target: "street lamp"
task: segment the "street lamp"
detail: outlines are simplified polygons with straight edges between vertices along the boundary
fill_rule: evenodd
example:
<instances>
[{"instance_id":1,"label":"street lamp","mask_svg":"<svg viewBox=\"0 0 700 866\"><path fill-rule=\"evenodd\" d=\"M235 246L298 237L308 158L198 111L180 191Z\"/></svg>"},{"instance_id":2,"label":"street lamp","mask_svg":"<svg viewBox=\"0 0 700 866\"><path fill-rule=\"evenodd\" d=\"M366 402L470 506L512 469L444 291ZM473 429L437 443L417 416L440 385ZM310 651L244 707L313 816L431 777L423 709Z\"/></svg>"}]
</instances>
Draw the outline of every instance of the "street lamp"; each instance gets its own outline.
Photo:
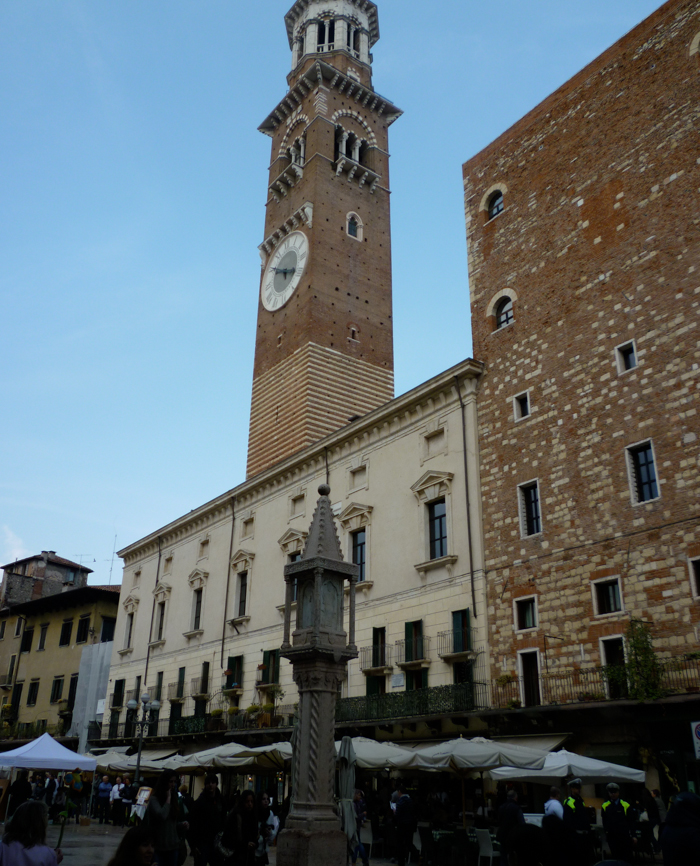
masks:
<instances>
[{"instance_id":1,"label":"street lamp","mask_svg":"<svg viewBox=\"0 0 700 866\"><path fill-rule=\"evenodd\" d=\"M127 702L127 709L136 713L136 720L134 724L138 734L138 749L135 776L136 785L140 783L140 768L144 731L155 719L160 708L160 704L157 699L151 700L151 695L145 691L140 697L140 701L142 708L140 721L138 717L139 701L132 699Z\"/></svg>"}]
</instances>

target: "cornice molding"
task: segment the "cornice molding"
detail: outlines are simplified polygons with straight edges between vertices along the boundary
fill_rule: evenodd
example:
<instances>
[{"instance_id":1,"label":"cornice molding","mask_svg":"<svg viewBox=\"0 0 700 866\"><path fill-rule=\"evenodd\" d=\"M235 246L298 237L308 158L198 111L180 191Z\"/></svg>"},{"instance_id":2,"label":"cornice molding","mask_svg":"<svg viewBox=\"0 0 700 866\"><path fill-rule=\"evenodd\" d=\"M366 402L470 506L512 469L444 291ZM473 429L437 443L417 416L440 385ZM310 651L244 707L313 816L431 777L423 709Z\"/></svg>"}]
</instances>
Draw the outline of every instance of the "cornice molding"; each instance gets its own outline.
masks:
<instances>
[{"instance_id":1,"label":"cornice molding","mask_svg":"<svg viewBox=\"0 0 700 866\"><path fill-rule=\"evenodd\" d=\"M343 461L353 452L379 443L400 434L426 416L436 412L459 407L455 380L460 382L463 398L474 395L477 383L484 369L484 363L472 359L466 359L429 380L295 454L243 482L236 487L118 552L126 566L157 553L159 538L162 547L169 546L224 519L231 520L231 500L235 497L238 510L243 511L255 502L275 493L278 489L292 486L325 473L326 453L330 461Z\"/></svg>"}]
</instances>

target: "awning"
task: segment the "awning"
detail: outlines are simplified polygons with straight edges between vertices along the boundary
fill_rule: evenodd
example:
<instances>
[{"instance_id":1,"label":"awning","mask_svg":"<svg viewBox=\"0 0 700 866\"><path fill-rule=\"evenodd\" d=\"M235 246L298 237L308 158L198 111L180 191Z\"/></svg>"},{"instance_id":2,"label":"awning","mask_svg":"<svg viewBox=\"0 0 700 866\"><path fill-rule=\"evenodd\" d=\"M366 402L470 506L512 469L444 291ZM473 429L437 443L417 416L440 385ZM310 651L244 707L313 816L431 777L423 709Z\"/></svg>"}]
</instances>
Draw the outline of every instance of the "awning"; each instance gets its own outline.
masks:
<instances>
[{"instance_id":1,"label":"awning","mask_svg":"<svg viewBox=\"0 0 700 866\"><path fill-rule=\"evenodd\" d=\"M550 752L562 745L571 735L570 733L561 733L559 734L527 735L506 737L495 736L491 739L499 743L508 744Z\"/></svg>"},{"instance_id":2,"label":"awning","mask_svg":"<svg viewBox=\"0 0 700 866\"><path fill-rule=\"evenodd\" d=\"M141 757L141 761L155 761L164 759L170 757L178 752L178 748L176 747L142 750ZM135 764L135 756L132 756L134 759Z\"/></svg>"}]
</instances>

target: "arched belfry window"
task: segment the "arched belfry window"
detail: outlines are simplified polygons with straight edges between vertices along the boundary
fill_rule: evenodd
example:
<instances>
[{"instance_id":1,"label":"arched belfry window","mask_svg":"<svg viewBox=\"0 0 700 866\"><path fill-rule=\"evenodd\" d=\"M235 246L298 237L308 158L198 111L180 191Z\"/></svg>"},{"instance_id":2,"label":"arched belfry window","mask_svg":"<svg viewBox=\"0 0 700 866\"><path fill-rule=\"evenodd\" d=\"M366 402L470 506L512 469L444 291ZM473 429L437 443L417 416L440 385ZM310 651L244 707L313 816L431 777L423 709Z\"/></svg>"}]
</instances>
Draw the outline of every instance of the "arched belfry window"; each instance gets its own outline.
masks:
<instances>
[{"instance_id":1,"label":"arched belfry window","mask_svg":"<svg viewBox=\"0 0 700 866\"><path fill-rule=\"evenodd\" d=\"M502 190L498 190L493 193L489 199L487 211L489 220L501 213L504 209L504 198Z\"/></svg>"},{"instance_id":2,"label":"arched belfry window","mask_svg":"<svg viewBox=\"0 0 700 866\"><path fill-rule=\"evenodd\" d=\"M317 53L322 53L328 51L333 51L335 48L335 37L336 23L334 19L327 19L319 21L317 31Z\"/></svg>"},{"instance_id":3,"label":"arched belfry window","mask_svg":"<svg viewBox=\"0 0 700 866\"><path fill-rule=\"evenodd\" d=\"M497 304L495 310L495 315L496 329L502 328L511 323L514 319L513 302L512 298L508 297L503 297Z\"/></svg>"},{"instance_id":4,"label":"arched belfry window","mask_svg":"<svg viewBox=\"0 0 700 866\"><path fill-rule=\"evenodd\" d=\"M346 215L346 231L349 236L359 241L363 241L364 229L362 221L357 213L351 212Z\"/></svg>"}]
</instances>

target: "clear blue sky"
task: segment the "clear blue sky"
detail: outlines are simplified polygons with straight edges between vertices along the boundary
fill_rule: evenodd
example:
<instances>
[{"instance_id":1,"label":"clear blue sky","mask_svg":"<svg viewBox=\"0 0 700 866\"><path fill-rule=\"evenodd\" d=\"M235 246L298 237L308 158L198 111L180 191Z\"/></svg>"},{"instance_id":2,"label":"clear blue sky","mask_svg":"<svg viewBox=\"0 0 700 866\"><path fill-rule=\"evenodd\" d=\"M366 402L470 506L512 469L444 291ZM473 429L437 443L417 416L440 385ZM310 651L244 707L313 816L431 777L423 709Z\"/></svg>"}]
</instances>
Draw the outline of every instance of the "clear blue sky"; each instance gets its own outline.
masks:
<instances>
[{"instance_id":1,"label":"clear blue sky","mask_svg":"<svg viewBox=\"0 0 700 866\"><path fill-rule=\"evenodd\" d=\"M93 567L95 582L108 582L113 546L123 547L244 480L252 367L269 144L256 128L284 93L291 60L283 20L292 0L123 0L6 0L0 6L0 289L3 313L0 448L0 562L47 549ZM392 128L392 155L395 359L397 395L471 354L461 165L658 6L657 0L497 0L488 4L474 0L378 0L382 38L374 48L374 86L406 112ZM111 582L122 579L117 558Z\"/></svg>"}]
</instances>

